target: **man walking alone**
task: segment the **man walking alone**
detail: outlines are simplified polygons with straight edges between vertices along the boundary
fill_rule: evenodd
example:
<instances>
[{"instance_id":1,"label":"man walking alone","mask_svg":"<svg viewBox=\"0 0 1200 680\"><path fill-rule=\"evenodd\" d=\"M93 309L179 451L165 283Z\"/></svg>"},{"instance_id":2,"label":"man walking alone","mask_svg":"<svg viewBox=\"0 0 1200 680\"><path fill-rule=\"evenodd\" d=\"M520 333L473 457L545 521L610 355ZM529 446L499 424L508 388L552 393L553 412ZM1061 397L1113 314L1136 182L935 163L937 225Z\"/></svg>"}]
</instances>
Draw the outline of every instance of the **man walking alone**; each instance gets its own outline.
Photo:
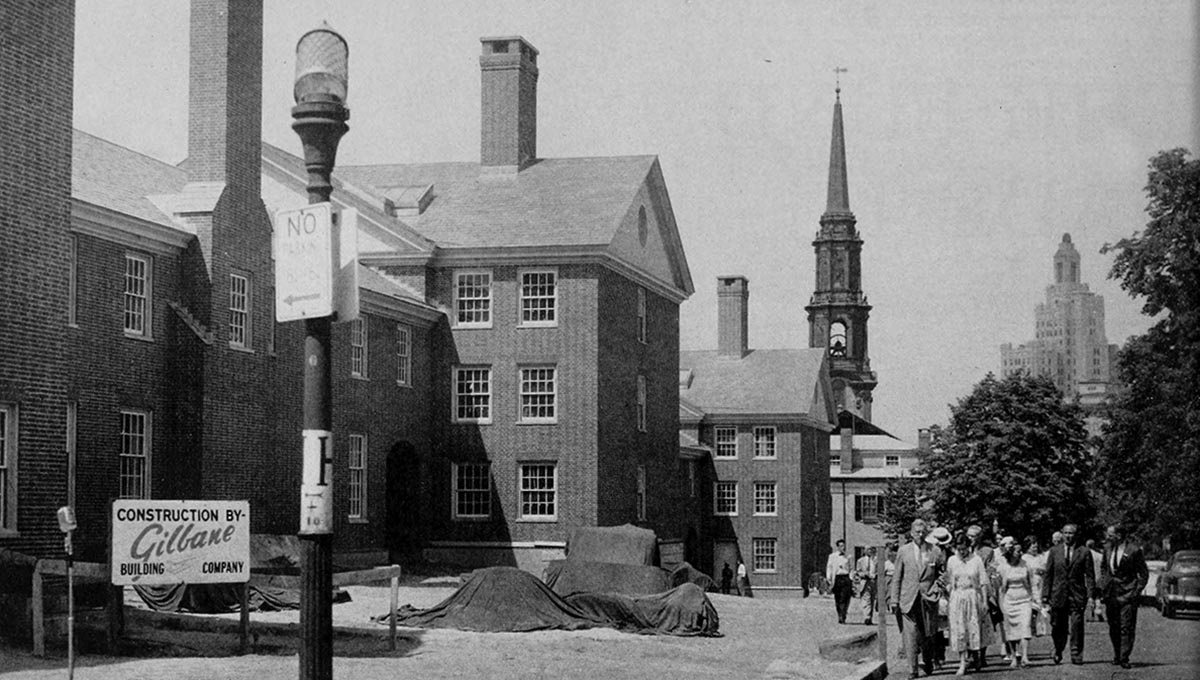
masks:
<instances>
[{"instance_id":1,"label":"man walking alone","mask_svg":"<svg viewBox=\"0 0 1200 680\"><path fill-rule=\"evenodd\" d=\"M844 624L853 590L850 576L849 561L845 554L845 541L840 539L836 541L836 548L827 559L826 578L832 587L839 624Z\"/></svg>"}]
</instances>

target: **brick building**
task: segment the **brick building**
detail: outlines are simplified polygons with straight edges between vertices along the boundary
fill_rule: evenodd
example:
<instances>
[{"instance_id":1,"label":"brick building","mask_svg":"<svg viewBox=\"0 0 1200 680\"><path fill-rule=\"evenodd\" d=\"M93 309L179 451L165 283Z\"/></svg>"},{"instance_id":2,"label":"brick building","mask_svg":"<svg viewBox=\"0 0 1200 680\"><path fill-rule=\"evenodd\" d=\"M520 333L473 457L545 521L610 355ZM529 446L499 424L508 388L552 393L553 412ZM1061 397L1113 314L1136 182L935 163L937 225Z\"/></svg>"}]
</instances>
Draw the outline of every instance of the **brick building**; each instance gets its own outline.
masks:
<instances>
[{"instance_id":1,"label":"brick building","mask_svg":"<svg viewBox=\"0 0 1200 680\"><path fill-rule=\"evenodd\" d=\"M341 562L412 551L474 563L501 562L533 567L561 552L572 527L635 523L679 542L699 532L678 442L678 306L693 289L661 170L655 156L547 160L536 155L537 50L519 37L482 39L481 162L337 167L334 206L357 210L361 319L334 325L335 548ZM191 26L188 160L174 167L70 128L71 12L27 7L30 41L45 31L52 57L11 70L6 49L4 78L27 78L34 68L63 120L42 116L22 138L44 141L46 152L20 155L48 165L20 169L43 194L6 207L6 271L28 273L6 278L6 319L29 317L22 326L4 324L6 355L0 366L6 522L0 530L0 547L48 555L62 544L52 515L59 504L76 506L82 558L102 558L109 501L119 497L250 499L254 533L295 533L298 529L303 327L301 323L275 323L270 214L306 203L303 161L261 142L262 11L256 2L193 0Z\"/></svg>"},{"instance_id":2,"label":"brick building","mask_svg":"<svg viewBox=\"0 0 1200 680\"><path fill-rule=\"evenodd\" d=\"M803 587L809 575L823 568L829 536L829 435L836 421L826 353L823 349L750 350L747 337L749 288L745 276L718 277L718 350L681 352L679 368L681 448L706 452L711 456L699 475L704 495L704 543L699 564L718 581L725 562L733 568L742 558L755 587Z\"/></svg>"},{"instance_id":3,"label":"brick building","mask_svg":"<svg viewBox=\"0 0 1200 680\"><path fill-rule=\"evenodd\" d=\"M848 554L855 560L869 547L882 545L887 537L877 526L885 507L885 497L889 482L911 475L930 446L929 430L918 431L918 443L914 445L864 421L848 418L843 414L843 427L829 437L831 512L830 536L832 540L845 539Z\"/></svg>"}]
</instances>

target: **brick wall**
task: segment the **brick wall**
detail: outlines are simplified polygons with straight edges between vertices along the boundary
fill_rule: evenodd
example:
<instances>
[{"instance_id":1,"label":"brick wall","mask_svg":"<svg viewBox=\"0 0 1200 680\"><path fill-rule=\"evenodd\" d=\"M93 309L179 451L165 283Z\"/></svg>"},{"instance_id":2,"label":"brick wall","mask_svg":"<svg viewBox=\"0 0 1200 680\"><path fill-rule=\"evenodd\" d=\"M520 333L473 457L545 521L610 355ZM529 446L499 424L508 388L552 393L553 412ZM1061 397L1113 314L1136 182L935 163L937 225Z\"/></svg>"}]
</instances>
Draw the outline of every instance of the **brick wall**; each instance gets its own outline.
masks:
<instances>
[{"instance_id":1,"label":"brick wall","mask_svg":"<svg viewBox=\"0 0 1200 680\"><path fill-rule=\"evenodd\" d=\"M742 423L718 425L737 428L738 454L737 459L715 459L703 493L713 495L713 481L736 481L738 485L738 513L737 517L713 516L711 502L707 507L708 515L705 520L706 556L711 558L712 540L736 539L754 585L763 586L801 587L819 560L821 568L827 551L822 549L828 535L828 521L818 503L825 503L828 495L827 471L820 470L818 462L828 462L827 435L801 423L772 423L748 421ZM777 516L754 516L754 482L776 482ZM776 571L762 573L753 567L753 538L776 538ZM753 430L757 426L775 426L777 457L773 459L754 459ZM704 427L705 442L713 442L713 426ZM823 440L827 448L823 457L818 449Z\"/></svg>"},{"instance_id":2,"label":"brick wall","mask_svg":"<svg viewBox=\"0 0 1200 680\"><path fill-rule=\"evenodd\" d=\"M595 266L558 266L558 325L553 327L518 328L518 267L493 267L493 328L447 330L436 350L433 421L435 430L430 506L437 514L427 535L448 540L495 541L564 541L572 527L594 525L596 516L595 476L596 454L597 287ZM491 460L493 494L491 521L455 521L450 519L452 463ZM492 424L451 423L451 367L465 364L492 366ZM558 481L557 522L519 521L519 462L557 462ZM557 424L518 424L519 395L518 366L536 364L556 365ZM452 308L453 270L443 270L431 279L431 294L437 303Z\"/></svg>"},{"instance_id":3,"label":"brick wall","mask_svg":"<svg viewBox=\"0 0 1200 680\"><path fill-rule=\"evenodd\" d=\"M135 410L149 414L151 451L148 481L153 496L161 496L160 489L178 478L173 466L164 462L164 456L171 456L178 439L173 433L172 415L177 386L170 381L174 341L181 331L191 334L164 301L176 298L179 288L178 257L160 252L151 252L77 233L77 327L66 330L67 398L77 404L77 450L76 511L79 527L76 540L82 554L102 558L109 519L109 501L119 496L119 456L121 449L121 410ZM151 288L153 292L148 315L150 331L147 337L130 337L123 332L126 253L152 258Z\"/></svg>"},{"instance_id":4,"label":"brick wall","mask_svg":"<svg viewBox=\"0 0 1200 680\"><path fill-rule=\"evenodd\" d=\"M35 0L15 0L4 4L4 40L0 57L0 84L5 92L17 94L0 98L0 124L3 128L5 162L0 167L0 232L5 236L0 255L5 294L0 295L0 344L5 350L0 365L0 402L16 408L18 440L13 469L19 506L14 531L0 529L0 546L42 555L61 553L61 538L53 512L66 501L65 421L66 393L63 348L66 319L68 234L70 216L72 89L74 33L74 3L69 0L49 4Z\"/></svg>"},{"instance_id":5,"label":"brick wall","mask_svg":"<svg viewBox=\"0 0 1200 680\"><path fill-rule=\"evenodd\" d=\"M598 397L599 445L596 483L598 498L597 525L606 526L633 523L652 529L663 539L684 537L692 522L687 510L686 471L680 476L678 403L679 329L678 304L647 290L647 331L645 344L638 339L637 284L609 270L601 271L598 310L600 320ZM646 432L636 430L637 375L645 376L647 396ZM637 468L645 467L648 493L645 521L637 521Z\"/></svg>"}]
</instances>

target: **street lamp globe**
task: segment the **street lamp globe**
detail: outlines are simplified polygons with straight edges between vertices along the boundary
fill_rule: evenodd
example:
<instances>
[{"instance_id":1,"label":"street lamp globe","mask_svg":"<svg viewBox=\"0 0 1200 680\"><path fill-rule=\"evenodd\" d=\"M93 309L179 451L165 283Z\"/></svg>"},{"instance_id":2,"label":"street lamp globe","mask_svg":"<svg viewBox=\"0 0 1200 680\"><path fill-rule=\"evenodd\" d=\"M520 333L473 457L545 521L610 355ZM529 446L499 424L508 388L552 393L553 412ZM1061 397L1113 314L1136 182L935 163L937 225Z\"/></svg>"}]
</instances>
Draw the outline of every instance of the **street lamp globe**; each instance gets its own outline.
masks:
<instances>
[{"instance_id":1,"label":"street lamp globe","mask_svg":"<svg viewBox=\"0 0 1200 680\"><path fill-rule=\"evenodd\" d=\"M296 73L294 85L294 97L297 104L316 102L333 102L345 105L348 85L348 46L344 38L323 21L321 26L306 33L299 39L296 49Z\"/></svg>"}]
</instances>

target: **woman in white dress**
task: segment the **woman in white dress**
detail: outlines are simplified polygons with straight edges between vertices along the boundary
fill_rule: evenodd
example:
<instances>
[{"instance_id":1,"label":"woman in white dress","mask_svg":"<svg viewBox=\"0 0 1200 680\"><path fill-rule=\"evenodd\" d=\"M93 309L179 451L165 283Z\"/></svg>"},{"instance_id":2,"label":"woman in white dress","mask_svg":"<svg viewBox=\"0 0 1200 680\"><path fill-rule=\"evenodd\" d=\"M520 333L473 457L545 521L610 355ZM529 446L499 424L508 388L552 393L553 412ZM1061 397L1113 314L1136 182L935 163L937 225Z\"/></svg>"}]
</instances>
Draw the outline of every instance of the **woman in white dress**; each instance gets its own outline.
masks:
<instances>
[{"instance_id":1,"label":"woman in white dress","mask_svg":"<svg viewBox=\"0 0 1200 680\"><path fill-rule=\"evenodd\" d=\"M950 649L958 654L959 664L956 675L965 675L969 654L983 648L982 620L986 613L988 579L980 557L973 552L971 539L961 534L955 542L956 553L948 559L945 575L949 589L949 605Z\"/></svg>"},{"instance_id":2,"label":"woman in white dress","mask_svg":"<svg viewBox=\"0 0 1200 680\"><path fill-rule=\"evenodd\" d=\"M1005 537L1000 543L1001 559L997 561L997 567L1001 580L1000 606L1004 616L1002 625L1008 650L1012 658L1010 666L1014 668L1027 666L1028 641L1031 636L1032 603L1033 599L1030 570L1025 564L1018 546L1012 537Z\"/></svg>"},{"instance_id":3,"label":"woman in white dress","mask_svg":"<svg viewBox=\"0 0 1200 680\"><path fill-rule=\"evenodd\" d=\"M1043 607L1041 600L1041 588L1046 569L1047 553L1041 550L1037 537L1032 535L1025 539L1025 547L1026 551L1023 559L1029 571L1032 591L1032 621L1031 626L1033 635L1039 637L1049 634L1049 615L1048 608Z\"/></svg>"}]
</instances>

